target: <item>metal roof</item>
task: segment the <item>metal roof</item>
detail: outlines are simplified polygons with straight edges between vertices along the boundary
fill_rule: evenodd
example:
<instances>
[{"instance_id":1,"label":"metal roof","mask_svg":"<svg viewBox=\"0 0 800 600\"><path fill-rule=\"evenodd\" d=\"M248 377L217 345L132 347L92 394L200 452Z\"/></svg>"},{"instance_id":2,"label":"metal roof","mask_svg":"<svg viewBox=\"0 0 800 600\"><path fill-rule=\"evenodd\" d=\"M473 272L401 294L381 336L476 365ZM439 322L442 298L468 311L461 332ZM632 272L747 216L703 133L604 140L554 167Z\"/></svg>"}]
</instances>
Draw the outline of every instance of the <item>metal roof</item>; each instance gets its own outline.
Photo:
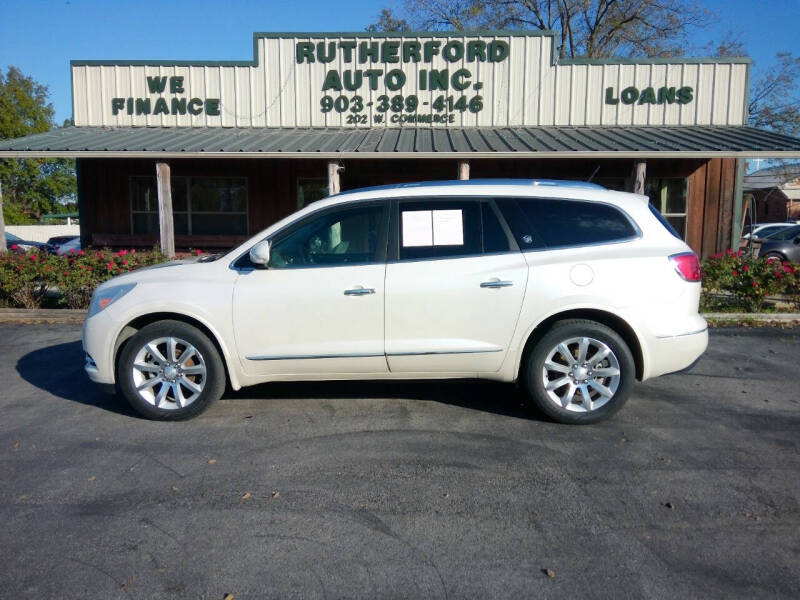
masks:
<instances>
[{"instance_id":1,"label":"metal roof","mask_svg":"<svg viewBox=\"0 0 800 600\"><path fill-rule=\"evenodd\" d=\"M61 157L225 157L352 158L390 157L401 158L504 158L537 157L577 158L583 156L597 158L653 157L666 158L751 157L800 157L800 139L748 127L720 126L639 126L613 127L591 126L551 126L547 127L328 129L312 128L163 128L159 127L123 128L77 127L64 128L16 139L0 140L0 158Z\"/></svg>"}]
</instances>

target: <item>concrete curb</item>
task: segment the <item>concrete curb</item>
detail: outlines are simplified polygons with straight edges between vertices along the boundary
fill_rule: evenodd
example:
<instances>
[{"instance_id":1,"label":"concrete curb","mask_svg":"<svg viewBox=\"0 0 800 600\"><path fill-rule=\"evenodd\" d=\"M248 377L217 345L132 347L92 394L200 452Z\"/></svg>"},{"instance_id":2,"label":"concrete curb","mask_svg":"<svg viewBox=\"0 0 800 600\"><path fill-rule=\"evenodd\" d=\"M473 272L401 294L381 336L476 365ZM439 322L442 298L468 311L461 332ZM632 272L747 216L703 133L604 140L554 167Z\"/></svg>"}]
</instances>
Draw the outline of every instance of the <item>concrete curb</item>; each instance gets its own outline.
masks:
<instances>
[{"instance_id":1,"label":"concrete curb","mask_svg":"<svg viewBox=\"0 0 800 600\"><path fill-rule=\"evenodd\" d=\"M54 324L63 323L70 324L81 323L85 320L87 311L82 309L24 309L0 308L0 322L31 323L50 323ZM701 313L703 317L712 322L717 321L735 321L762 322L766 323L777 322L786 324L794 322L800 323L800 313Z\"/></svg>"},{"instance_id":2,"label":"concrete curb","mask_svg":"<svg viewBox=\"0 0 800 600\"><path fill-rule=\"evenodd\" d=\"M732 320L763 321L768 322L775 321L785 322L792 321L800 321L800 313L702 313L702 316L707 319L724 320Z\"/></svg>"},{"instance_id":3,"label":"concrete curb","mask_svg":"<svg viewBox=\"0 0 800 600\"><path fill-rule=\"evenodd\" d=\"M0 308L0 322L25 323L66 323L70 324L81 323L86 319L87 310L81 309L24 309Z\"/></svg>"}]
</instances>

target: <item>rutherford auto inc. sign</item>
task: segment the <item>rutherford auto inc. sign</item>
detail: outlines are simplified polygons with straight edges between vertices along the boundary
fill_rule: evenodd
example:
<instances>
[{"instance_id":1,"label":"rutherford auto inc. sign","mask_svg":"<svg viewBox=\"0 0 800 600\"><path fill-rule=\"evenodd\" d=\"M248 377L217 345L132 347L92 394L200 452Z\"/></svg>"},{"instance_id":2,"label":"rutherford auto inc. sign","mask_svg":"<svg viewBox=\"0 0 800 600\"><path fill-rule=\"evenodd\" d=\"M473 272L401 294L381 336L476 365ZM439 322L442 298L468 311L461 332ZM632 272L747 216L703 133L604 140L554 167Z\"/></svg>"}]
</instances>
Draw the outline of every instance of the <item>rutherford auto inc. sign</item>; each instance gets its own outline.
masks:
<instances>
[{"instance_id":1,"label":"rutherford auto inc. sign","mask_svg":"<svg viewBox=\"0 0 800 600\"><path fill-rule=\"evenodd\" d=\"M585 60L557 61L552 33L546 32L450 33L254 34L254 60L246 62L150 61L72 61L74 119L77 126L244 127L432 127L576 125L740 125L744 123L748 59Z\"/></svg>"}]
</instances>

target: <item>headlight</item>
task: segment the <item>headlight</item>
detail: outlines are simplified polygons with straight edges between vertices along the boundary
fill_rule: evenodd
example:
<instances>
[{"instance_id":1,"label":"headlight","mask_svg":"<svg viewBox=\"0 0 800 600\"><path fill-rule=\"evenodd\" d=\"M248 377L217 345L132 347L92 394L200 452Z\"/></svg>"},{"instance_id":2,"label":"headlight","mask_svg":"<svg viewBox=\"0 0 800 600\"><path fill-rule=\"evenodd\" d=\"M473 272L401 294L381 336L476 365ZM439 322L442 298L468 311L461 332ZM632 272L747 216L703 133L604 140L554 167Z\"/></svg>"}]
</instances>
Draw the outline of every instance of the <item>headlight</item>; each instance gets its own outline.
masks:
<instances>
[{"instance_id":1,"label":"headlight","mask_svg":"<svg viewBox=\"0 0 800 600\"><path fill-rule=\"evenodd\" d=\"M87 318L90 318L106 308L132 290L136 286L136 282L128 284L113 286L102 289L95 292L92 297L89 308Z\"/></svg>"}]
</instances>

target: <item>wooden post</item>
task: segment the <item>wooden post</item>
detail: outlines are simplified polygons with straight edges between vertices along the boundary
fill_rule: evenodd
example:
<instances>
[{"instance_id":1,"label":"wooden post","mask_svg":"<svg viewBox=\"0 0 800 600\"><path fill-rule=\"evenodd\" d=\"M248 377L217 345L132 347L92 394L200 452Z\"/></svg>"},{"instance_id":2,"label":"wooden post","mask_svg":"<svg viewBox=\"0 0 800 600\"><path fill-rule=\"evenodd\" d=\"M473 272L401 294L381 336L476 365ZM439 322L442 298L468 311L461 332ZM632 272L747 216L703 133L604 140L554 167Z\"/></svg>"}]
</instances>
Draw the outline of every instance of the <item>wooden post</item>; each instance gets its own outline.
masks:
<instances>
[{"instance_id":1,"label":"wooden post","mask_svg":"<svg viewBox=\"0 0 800 600\"><path fill-rule=\"evenodd\" d=\"M632 175L633 183L633 193L641 195L645 194L646 163L644 160L636 160L634 164Z\"/></svg>"},{"instance_id":2,"label":"wooden post","mask_svg":"<svg viewBox=\"0 0 800 600\"><path fill-rule=\"evenodd\" d=\"M337 194L341 191L339 171L339 161L330 160L327 165L328 183L329 195Z\"/></svg>"},{"instance_id":3,"label":"wooden post","mask_svg":"<svg viewBox=\"0 0 800 600\"><path fill-rule=\"evenodd\" d=\"M470 176L470 163L467 161L458 161L458 180L469 180Z\"/></svg>"},{"instance_id":4,"label":"wooden post","mask_svg":"<svg viewBox=\"0 0 800 600\"><path fill-rule=\"evenodd\" d=\"M5 236L5 225L3 211L2 186L2 182L0 182L0 254L6 252L7 248Z\"/></svg>"},{"instance_id":5,"label":"wooden post","mask_svg":"<svg viewBox=\"0 0 800 600\"><path fill-rule=\"evenodd\" d=\"M170 170L169 164L164 162L156 162L157 186L157 191L159 210L160 242L161 251L170 259L175 257L174 229L171 191Z\"/></svg>"}]
</instances>

